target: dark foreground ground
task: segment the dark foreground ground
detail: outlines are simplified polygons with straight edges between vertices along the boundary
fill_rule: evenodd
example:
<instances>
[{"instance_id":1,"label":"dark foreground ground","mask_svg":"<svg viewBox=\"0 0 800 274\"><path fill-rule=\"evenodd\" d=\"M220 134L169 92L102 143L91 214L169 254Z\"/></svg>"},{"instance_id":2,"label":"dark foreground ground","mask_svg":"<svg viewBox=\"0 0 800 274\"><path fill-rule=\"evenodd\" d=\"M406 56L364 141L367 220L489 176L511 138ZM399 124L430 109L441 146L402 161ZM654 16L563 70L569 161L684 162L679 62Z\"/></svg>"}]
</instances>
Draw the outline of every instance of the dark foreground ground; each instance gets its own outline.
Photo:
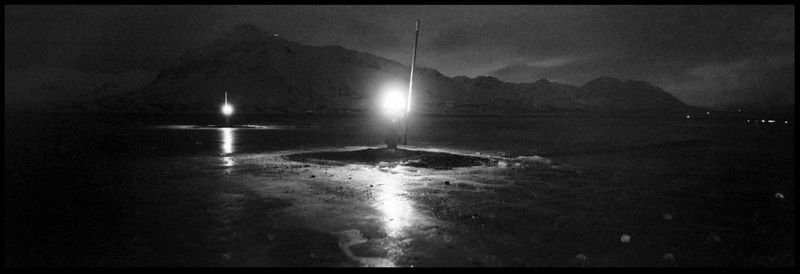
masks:
<instances>
[{"instance_id":1,"label":"dark foreground ground","mask_svg":"<svg viewBox=\"0 0 800 274\"><path fill-rule=\"evenodd\" d=\"M130 118L106 118L83 123L64 115L5 115L4 222L5 266L138 266L674 266L794 266L794 125L783 127L681 121L658 124L642 120L605 121L551 118L502 122L443 118L426 121L431 133L411 128L417 139L393 154L380 148L380 133L359 131L367 122L359 120L333 121L286 121L256 129L195 129L191 126L151 126L152 122L130 123Z\"/></svg>"}]
</instances>

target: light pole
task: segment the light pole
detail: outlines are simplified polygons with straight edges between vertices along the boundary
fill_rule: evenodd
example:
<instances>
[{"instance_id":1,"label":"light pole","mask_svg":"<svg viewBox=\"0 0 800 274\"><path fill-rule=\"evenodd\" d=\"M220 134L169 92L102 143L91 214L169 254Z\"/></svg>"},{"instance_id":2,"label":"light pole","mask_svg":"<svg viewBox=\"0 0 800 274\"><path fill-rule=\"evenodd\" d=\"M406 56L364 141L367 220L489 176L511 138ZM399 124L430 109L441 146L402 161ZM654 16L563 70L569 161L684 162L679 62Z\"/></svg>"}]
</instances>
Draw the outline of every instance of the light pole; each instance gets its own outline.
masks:
<instances>
[{"instance_id":1,"label":"light pole","mask_svg":"<svg viewBox=\"0 0 800 274\"><path fill-rule=\"evenodd\" d=\"M414 66L415 66L416 51L418 39L419 29L420 20L416 20L416 26L415 41L413 50L412 55L412 60L410 72L409 85L408 95L406 99L406 112L405 119L406 121L405 124L403 145L407 145L408 126L410 113L410 108L413 83Z\"/></svg>"}]
</instances>

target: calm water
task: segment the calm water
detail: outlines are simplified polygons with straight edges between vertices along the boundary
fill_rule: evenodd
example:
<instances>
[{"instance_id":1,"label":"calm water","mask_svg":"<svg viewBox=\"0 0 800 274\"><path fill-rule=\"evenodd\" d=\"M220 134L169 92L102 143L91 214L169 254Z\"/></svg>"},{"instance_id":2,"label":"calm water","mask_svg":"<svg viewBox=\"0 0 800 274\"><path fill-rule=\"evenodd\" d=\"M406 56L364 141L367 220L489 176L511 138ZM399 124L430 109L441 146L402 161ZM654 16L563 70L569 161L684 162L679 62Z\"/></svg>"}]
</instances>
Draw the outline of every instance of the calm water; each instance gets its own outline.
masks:
<instances>
[{"instance_id":1,"label":"calm water","mask_svg":"<svg viewBox=\"0 0 800 274\"><path fill-rule=\"evenodd\" d=\"M502 152L508 155L545 155L584 152L695 140L706 140L717 145L727 144L756 145L783 142L783 146L792 146L793 124L749 124L741 120L657 119L566 117L516 118L488 117L422 117L412 121L409 130L409 142L414 145L488 152ZM192 129L193 125L221 124L219 117L194 115L143 115L139 116L54 114L6 114L6 151L20 151L27 143L39 148L85 149L104 154L124 154L141 155L143 149L158 150L157 156L182 155L205 155L221 148L216 144L222 141L222 129ZM248 116L236 118L233 124L250 124L271 126L263 129L233 129L233 147L238 152L254 152L324 146L369 145L381 145L383 140L381 120L361 117L328 118L320 117L296 118Z\"/></svg>"},{"instance_id":2,"label":"calm water","mask_svg":"<svg viewBox=\"0 0 800 274\"><path fill-rule=\"evenodd\" d=\"M184 227L164 227L156 224L144 225L137 221L169 206L179 212L194 207L203 207L202 193L215 189L214 184L173 185L169 178L202 177L202 169L213 168L202 164L224 153L253 153L316 147L381 146L383 140L380 120L360 117L340 117L334 118L302 117L298 118L250 116L238 117L232 123L266 125L264 129L193 129L191 125L221 123L219 117L190 115L143 115L139 116L5 113L5 158L4 189L6 265L46 264L67 265L146 265L153 260L181 265L202 260L191 254L192 246L154 248L166 254L144 258L131 257L130 240L140 233L153 232L164 234L165 241L169 241L172 229L192 230L194 225L202 226L202 220L193 219ZM739 120L653 119L563 117L513 118L482 117L428 117L415 119L409 129L409 144L422 147L445 148L471 153L478 152L505 156L542 155L574 165L597 169L632 170L657 170L678 173L697 168L709 185L733 179L738 184L756 184L768 186L764 191L784 191L788 199L794 200L794 123L756 124ZM159 216L151 218L165 222L182 216ZM646 173L636 173L641 180L657 180ZM190 197L181 193L188 189L200 194ZM170 201L156 207L152 201ZM725 175L734 172L741 176Z\"/></svg>"}]
</instances>

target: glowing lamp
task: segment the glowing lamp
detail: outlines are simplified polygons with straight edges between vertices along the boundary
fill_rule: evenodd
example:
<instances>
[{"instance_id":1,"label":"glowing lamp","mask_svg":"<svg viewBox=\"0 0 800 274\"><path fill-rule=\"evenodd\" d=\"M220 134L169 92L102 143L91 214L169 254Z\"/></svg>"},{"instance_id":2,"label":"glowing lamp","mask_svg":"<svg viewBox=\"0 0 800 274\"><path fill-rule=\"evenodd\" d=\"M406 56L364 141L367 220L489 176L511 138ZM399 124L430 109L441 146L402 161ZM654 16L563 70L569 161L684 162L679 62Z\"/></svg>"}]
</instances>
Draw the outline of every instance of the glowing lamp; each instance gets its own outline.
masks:
<instances>
[{"instance_id":1,"label":"glowing lamp","mask_svg":"<svg viewBox=\"0 0 800 274\"><path fill-rule=\"evenodd\" d=\"M406 107L405 103L405 99L402 93L398 91L390 91L385 94L382 106L385 114L391 117L403 117L405 113L405 109Z\"/></svg>"},{"instance_id":2,"label":"glowing lamp","mask_svg":"<svg viewBox=\"0 0 800 274\"><path fill-rule=\"evenodd\" d=\"M231 115L233 113L233 109L230 105L226 104L222 107L222 113L225 115Z\"/></svg>"},{"instance_id":3,"label":"glowing lamp","mask_svg":"<svg viewBox=\"0 0 800 274\"><path fill-rule=\"evenodd\" d=\"M233 112L233 107L227 103L227 92L225 92L225 102L223 106L222 107L222 113L227 116L231 115Z\"/></svg>"}]
</instances>

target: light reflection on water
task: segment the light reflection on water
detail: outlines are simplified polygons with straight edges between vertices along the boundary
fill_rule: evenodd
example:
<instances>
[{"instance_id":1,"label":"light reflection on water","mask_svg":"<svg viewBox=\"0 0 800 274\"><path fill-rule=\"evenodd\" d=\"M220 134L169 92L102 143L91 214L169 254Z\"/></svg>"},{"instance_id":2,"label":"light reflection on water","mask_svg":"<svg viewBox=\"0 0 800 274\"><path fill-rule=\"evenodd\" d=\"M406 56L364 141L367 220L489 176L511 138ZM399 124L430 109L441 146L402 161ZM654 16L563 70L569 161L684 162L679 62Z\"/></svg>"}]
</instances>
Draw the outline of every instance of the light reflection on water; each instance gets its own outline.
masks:
<instances>
[{"instance_id":1,"label":"light reflection on water","mask_svg":"<svg viewBox=\"0 0 800 274\"><path fill-rule=\"evenodd\" d=\"M308 126L298 125L244 125L236 126L235 128L231 127L222 127L215 125L157 125L153 128L168 129L195 130L207 130L224 129L226 128L231 129L254 130L290 130L305 129L309 128Z\"/></svg>"},{"instance_id":2,"label":"light reflection on water","mask_svg":"<svg viewBox=\"0 0 800 274\"><path fill-rule=\"evenodd\" d=\"M235 165L235 162L233 157L230 157L226 156L222 158L223 163L222 164L223 167L231 167Z\"/></svg>"},{"instance_id":3,"label":"light reflection on water","mask_svg":"<svg viewBox=\"0 0 800 274\"><path fill-rule=\"evenodd\" d=\"M393 237L401 237L406 235L406 228L410 227L413 221L413 218L416 213L409 200L403 195L407 193L404 189L401 182L390 176L384 178L378 182L377 200L375 206L383 215L382 220L384 228L388 236Z\"/></svg>"},{"instance_id":4,"label":"light reflection on water","mask_svg":"<svg viewBox=\"0 0 800 274\"><path fill-rule=\"evenodd\" d=\"M222 159L222 167L233 167L235 164L234 157L226 156L234 152L234 145L233 147L234 139L234 130L236 129L230 128L220 128L221 138L221 151L223 156Z\"/></svg>"},{"instance_id":5,"label":"light reflection on water","mask_svg":"<svg viewBox=\"0 0 800 274\"><path fill-rule=\"evenodd\" d=\"M236 129L230 128L221 128L220 131L222 135L221 138L222 139L221 148L223 154L230 154L234 152L233 147L234 138L233 131Z\"/></svg>"}]
</instances>

